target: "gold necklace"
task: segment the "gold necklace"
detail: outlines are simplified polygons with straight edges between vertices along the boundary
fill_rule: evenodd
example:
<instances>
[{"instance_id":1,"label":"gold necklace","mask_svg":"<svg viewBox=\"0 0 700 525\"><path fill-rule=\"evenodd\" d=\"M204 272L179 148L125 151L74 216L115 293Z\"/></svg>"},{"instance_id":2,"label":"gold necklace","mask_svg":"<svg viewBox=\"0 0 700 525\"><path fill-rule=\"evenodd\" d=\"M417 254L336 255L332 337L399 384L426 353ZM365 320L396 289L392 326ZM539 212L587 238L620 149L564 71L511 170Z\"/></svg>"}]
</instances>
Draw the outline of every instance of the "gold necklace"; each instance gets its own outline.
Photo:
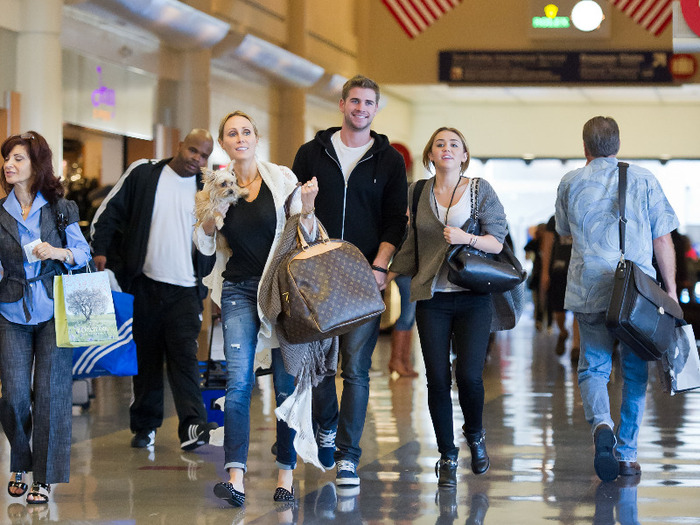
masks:
<instances>
[{"instance_id":1,"label":"gold necklace","mask_svg":"<svg viewBox=\"0 0 700 525\"><path fill-rule=\"evenodd\" d=\"M246 188L252 184L254 182L260 177L260 173L258 172L257 172L255 177L248 183L244 185L238 184L240 188Z\"/></svg>"},{"instance_id":2,"label":"gold necklace","mask_svg":"<svg viewBox=\"0 0 700 525\"><path fill-rule=\"evenodd\" d=\"M30 211L33 203L33 200L32 203L31 203L27 205L23 205L20 201L20 205L22 213L24 214Z\"/></svg>"}]
</instances>

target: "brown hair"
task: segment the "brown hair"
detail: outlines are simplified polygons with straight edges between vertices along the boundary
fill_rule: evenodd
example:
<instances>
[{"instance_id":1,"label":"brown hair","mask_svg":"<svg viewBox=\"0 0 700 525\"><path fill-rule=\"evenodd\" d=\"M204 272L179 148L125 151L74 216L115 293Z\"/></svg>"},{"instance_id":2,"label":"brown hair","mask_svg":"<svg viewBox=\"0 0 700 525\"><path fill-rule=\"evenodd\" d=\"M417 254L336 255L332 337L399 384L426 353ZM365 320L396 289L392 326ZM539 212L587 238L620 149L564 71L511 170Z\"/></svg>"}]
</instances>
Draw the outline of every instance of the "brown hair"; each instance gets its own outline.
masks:
<instances>
[{"instance_id":1,"label":"brown hair","mask_svg":"<svg viewBox=\"0 0 700 525\"><path fill-rule=\"evenodd\" d=\"M460 174L462 174L467 170L471 157L469 149L466 140L461 132L455 128L447 127L440 127L432 134L423 151L422 164L430 172L432 162L429 158L429 154L431 153L432 147L436 137L440 132L445 131L452 132L458 136L467 154L467 159L461 163L460 170Z\"/></svg>"},{"instance_id":2,"label":"brown hair","mask_svg":"<svg viewBox=\"0 0 700 525\"><path fill-rule=\"evenodd\" d=\"M380 97L380 90L378 84L369 78L362 75L356 75L344 83L342 90L342 100L346 100L348 98L350 90L357 87L359 88L372 89L376 95L376 104L378 105Z\"/></svg>"},{"instance_id":3,"label":"brown hair","mask_svg":"<svg viewBox=\"0 0 700 525\"><path fill-rule=\"evenodd\" d=\"M65 191L60 181L55 175L52 163L52 152L44 137L35 131L29 131L21 134L8 137L2 144L0 150L3 160L7 158L14 147L18 145L25 147L28 153L34 178L30 191L35 195L40 192L49 203L53 204L64 195ZM14 186L7 182L3 168L0 172L0 183L8 195Z\"/></svg>"},{"instance_id":4,"label":"brown hair","mask_svg":"<svg viewBox=\"0 0 700 525\"><path fill-rule=\"evenodd\" d=\"M257 127L255 122L249 115L244 112L240 110L236 110L236 111L228 113L221 121L219 127L218 139L222 142L223 138L224 126L229 119L235 116L239 116L247 119L251 124L256 137L258 139L260 138Z\"/></svg>"}]
</instances>

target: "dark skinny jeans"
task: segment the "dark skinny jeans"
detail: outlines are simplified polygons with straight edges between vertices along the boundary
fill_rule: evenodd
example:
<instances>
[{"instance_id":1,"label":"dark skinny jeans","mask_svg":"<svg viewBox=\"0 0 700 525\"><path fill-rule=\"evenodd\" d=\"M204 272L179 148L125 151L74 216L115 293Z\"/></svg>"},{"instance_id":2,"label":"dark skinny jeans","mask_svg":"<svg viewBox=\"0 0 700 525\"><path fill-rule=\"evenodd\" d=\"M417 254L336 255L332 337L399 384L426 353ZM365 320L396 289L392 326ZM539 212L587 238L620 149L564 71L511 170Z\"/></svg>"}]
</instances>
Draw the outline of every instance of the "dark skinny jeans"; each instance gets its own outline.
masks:
<instances>
[{"instance_id":1,"label":"dark skinny jeans","mask_svg":"<svg viewBox=\"0 0 700 525\"><path fill-rule=\"evenodd\" d=\"M454 442L453 416L451 396L452 376L450 362L450 348L456 354L454 368L460 403L465 423L464 429L468 434L480 432L483 428L482 417L484 401L484 389L482 377L489 338L492 315L490 295L473 294L466 292L436 292L430 300L417 301L416 320L426 371L429 409L440 454L455 460L459 451Z\"/></svg>"}]
</instances>

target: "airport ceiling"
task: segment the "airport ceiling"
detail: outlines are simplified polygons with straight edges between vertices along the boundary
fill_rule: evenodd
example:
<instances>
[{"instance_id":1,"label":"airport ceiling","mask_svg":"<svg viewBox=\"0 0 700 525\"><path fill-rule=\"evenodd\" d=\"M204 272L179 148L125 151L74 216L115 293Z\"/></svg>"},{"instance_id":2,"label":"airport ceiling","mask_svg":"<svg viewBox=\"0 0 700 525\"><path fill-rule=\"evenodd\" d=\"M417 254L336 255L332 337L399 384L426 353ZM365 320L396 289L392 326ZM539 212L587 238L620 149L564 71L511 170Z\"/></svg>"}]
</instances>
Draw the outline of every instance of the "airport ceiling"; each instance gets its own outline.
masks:
<instances>
[{"instance_id":1,"label":"airport ceiling","mask_svg":"<svg viewBox=\"0 0 700 525\"><path fill-rule=\"evenodd\" d=\"M383 91L413 103L448 102L474 104L474 103L495 104L520 104L524 105L535 104L626 104L677 105L700 104L700 84L686 84L675 86L596 86L568 87L549 86L525 87L502 86L454 87L443 84L433 85L383 85Z\"/></svg>"},{"instance_id":2,"label":"airport ceiling","mask_svg":"<svg viewBox=\"0 0 700 525\"><path fill-rule=\"evenodd\" d=\"M687 84L656 86L494 86L451 86L444 84L416 85L394 85L382 83L383 91L415 104L448 102L470 104L474 103L527 105L536 104L625 104L674 105L700 105L700 84ZM138 26L102 6L107 0L65 0L64 12L69 19L79 19L108 31L120 34L129 33L137 42L152 38L164 29ZM215 57L212 64L214 68L261 80L271 77L266 72L242 61L226 57L223 52L219 57ZM336 94L321 93L331 100L336 100ZM315 85L309 92L320 91ZM325 76L330 76L333 72L327 71Z\"/></svg>"}]
</instances>

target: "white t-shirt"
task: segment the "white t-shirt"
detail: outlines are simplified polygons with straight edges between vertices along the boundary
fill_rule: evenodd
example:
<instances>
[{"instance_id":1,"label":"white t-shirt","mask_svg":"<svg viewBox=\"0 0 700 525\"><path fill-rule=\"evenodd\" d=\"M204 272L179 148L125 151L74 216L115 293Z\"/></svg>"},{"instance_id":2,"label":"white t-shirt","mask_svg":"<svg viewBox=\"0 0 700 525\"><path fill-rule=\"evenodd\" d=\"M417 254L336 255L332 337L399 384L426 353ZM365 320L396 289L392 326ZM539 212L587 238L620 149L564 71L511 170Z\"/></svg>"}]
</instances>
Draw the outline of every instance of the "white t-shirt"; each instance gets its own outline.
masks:
<instances>
[{"instance_id":1,"label":"white t-shirt","mask_svg":"<svg viewBox=\"0 0 700 525\"><path fill-rule=\"evenodd\" d=\"M449 214L447 208L440 205L435 198L431 188L431 206L438 219L444 224L446 213L448 226L461 228L471 215L471 204L472 178L469 182L460 199L449 208ZM464 289L452 283L447 279L448 269L447 263L444 262L440 270L435 284L434 291L447 292L464 291Z\"/></svg>"},{"instance_id":2,"label":"white t-shirt","mask_svg":"<svg viewBox=\"0 0 700 525\"><path fill-rule=\"evenodd\" d=\"M336 131L331 137L331 141L336 152L341 165L342 171L346 181L357 164L374 143L374 137L365 145L355 148L346 146L341 140L340 131Z\"/></svg>"},{"instance_id":3,"label":"white t-shirt","mask_svg":"<svg viewBox=\"0 0 700 525\"><path fill-rule=\"evenodd\" d=\"M152 280L180 286L191 287L196 285L192 255L193 251L194 199L197 189L195 176L181 177L167 165L163 168L157 187L146 256L143 269L143 273Z\"/></svg>"}]
</instances>

